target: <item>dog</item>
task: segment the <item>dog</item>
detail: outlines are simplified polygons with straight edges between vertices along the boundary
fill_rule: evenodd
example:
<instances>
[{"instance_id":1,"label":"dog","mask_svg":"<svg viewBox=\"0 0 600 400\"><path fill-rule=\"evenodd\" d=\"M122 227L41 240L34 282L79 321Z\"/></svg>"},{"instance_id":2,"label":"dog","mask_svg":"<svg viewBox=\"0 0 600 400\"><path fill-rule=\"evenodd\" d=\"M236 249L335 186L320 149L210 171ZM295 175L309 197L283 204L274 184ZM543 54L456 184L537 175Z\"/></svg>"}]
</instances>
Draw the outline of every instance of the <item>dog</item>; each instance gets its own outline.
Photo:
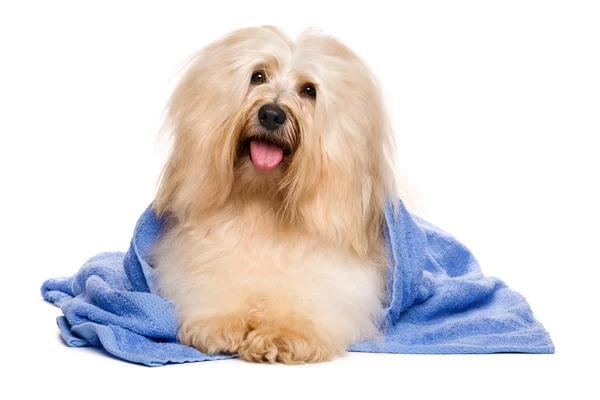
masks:
<instances>
[{"instance_id":1,"label":"dog","mask_svg":"<svg viewBox=\"0 0 600 400\"><path fill-rule=\"evenodd\" d=\"M384 207L387 198L397 197L393 157L394 142L378 83L368 67L354 52L334 38L311 31L302 33L294 43L275 27L242 28L219 39L193 55L167 107L167 123L173 135L173 147L165 166L152 208L166 223L152 254L160 294L173 302L180 317L179 341L207 354L234 353L249 361L293 364L326 361L343 354L351 343L378 336L385 301L387 257L384 234Z\"/></svg>"}]
</instances>

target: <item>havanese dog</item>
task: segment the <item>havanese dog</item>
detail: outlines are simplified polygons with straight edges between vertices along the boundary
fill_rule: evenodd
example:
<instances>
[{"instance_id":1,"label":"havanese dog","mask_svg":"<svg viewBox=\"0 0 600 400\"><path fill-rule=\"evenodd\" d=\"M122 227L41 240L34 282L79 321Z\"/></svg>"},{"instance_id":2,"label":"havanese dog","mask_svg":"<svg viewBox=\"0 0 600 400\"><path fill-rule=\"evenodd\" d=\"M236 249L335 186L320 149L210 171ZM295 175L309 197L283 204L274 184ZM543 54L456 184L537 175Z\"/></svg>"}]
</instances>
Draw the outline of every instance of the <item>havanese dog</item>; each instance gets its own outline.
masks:
<instances>
[{"instance_id":1,"label":"havanese dog","mask_svg":"<svg viewBox=\"0 0 600 400\"><path fill-rule=\"evenodd\" d=\"M173 144L153 207L166 226L152 252L160 293L175 304L180 317L179 341L207 353L236 353L245 360L289 363L321 362L343 354L352 343L377 336L385 300L387 256L384 235L384 207L386 199L396 197L393 138L383 105L380 89L368 67L352 50L330 36L306 31L294 43L275 27L256 27L234 31L195 54L168 104L168 122L173 134Z\"/></svg>"}]
</instances>

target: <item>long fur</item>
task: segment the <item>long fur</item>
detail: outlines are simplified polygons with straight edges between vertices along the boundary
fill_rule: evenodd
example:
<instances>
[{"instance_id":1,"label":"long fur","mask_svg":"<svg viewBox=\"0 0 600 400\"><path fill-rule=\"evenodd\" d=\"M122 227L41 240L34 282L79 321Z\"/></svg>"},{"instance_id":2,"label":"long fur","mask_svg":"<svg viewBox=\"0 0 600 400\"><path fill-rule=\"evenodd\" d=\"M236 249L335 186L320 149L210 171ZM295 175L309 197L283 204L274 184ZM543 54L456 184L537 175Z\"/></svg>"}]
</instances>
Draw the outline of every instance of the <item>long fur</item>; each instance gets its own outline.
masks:
<instances>
[{"instance_id":1,"label":"long fur","mask_svg":"<svg viewBox=\"0 0 600 400\"><path fill-rule=\"evenodd\" d=\"M383 209L386 196L394 196L393 140L377 83L365 63L343 44L330 37L308 31L293 42L272 26L236 30L196 53L169 103L168 122L174 134L174 142L154 204L155 211L167 221L166 229L153 251L161 293L175 303L181 318L180 340L207 353L236 352L248 360L293 363L324 361L343 353L350 343L376 335L384 293L386 256L383 235ZM262 133L256 117L260 105L275 102L289 115L278 139L287 150L281 164L272 171L259 170L251 162L245 142ZM316 100L301 95L301 88L309 81L317 90ZM251 75L258 70L264 71L268 80L260 85L251 85Z\"/></svg>"}]
</instances>

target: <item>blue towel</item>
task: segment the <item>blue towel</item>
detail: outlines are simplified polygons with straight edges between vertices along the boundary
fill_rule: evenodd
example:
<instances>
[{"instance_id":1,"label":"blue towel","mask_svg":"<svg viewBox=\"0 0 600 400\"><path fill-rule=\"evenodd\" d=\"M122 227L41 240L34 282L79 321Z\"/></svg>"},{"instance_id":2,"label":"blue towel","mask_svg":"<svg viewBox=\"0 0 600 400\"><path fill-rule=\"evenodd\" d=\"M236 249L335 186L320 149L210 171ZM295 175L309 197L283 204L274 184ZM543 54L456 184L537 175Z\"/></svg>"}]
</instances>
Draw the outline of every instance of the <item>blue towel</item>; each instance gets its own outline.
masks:
<instances>
[{"instance_id":1,"label":"blue towel","mask_svg":"<svg viewBox=\"0 0 600 400\"><path fill-rule=\"evenodd\" d=\"M508 288L501 280L484 276L470 251L450 235L407 211L401 201L395 212L386 204L386 240L389 252L388 291L385 307L386 317L382 324L383 337L351 345L349 351L388 353L422 353L433 354L518 352L523 353L554 353L554 347L549 335L536 319L524 297ZM166 364L231 358L233 355L207 355L177 342L178 318L173 304L156 294L154 269L147 263L149 250L160 234L162 225L149 206L138 221L127 253L102 253L87 261L74 277L47 280L41 288L44 299L60 307L63 313L57 320L62 337L69 346L99 346L116 357L133 362L153 366Z\"/></svg>"}]
</instances>

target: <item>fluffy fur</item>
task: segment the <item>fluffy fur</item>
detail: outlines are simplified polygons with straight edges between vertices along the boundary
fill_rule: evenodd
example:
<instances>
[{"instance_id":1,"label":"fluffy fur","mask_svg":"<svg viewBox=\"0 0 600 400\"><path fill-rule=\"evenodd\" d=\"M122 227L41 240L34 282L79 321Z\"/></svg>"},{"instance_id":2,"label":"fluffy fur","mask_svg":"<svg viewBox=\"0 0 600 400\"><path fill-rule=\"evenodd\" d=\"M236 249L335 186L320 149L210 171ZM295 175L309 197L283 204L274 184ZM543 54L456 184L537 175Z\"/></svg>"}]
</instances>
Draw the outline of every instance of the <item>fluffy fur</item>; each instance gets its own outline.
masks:
<instances>
[{"instance_id":1,"label":"fluffy fur","mask_svg":"<svg viewBox=\"0 0 600 400\"><path fill-rule=\"evenodd\" d=\"M262 27L238 30L205 47L193 57L169 104L168 119L175 139L153 207L168 223L153 252L161 294L176 304L181 320L180 341L207 353L237 353L246 360L292 363L325 361L343 353L351 343L376 335L385 289L386 256L382 230L384 198L395 193L392 162L393 142L377 83L365 63L343 44L330 37L310 32L302 34L294 44L276 28ZM283 161L272 171L260 170L250 159L248 141L268 137L284 150ZM285 110L288 118L275 137L260 126L256 112L262 105L275 103ZM316 87L316 99L301 93L307 82ZM266 79L261 85L250 82L255 71L262 71Z\"/></svg>"}]
</instances>

